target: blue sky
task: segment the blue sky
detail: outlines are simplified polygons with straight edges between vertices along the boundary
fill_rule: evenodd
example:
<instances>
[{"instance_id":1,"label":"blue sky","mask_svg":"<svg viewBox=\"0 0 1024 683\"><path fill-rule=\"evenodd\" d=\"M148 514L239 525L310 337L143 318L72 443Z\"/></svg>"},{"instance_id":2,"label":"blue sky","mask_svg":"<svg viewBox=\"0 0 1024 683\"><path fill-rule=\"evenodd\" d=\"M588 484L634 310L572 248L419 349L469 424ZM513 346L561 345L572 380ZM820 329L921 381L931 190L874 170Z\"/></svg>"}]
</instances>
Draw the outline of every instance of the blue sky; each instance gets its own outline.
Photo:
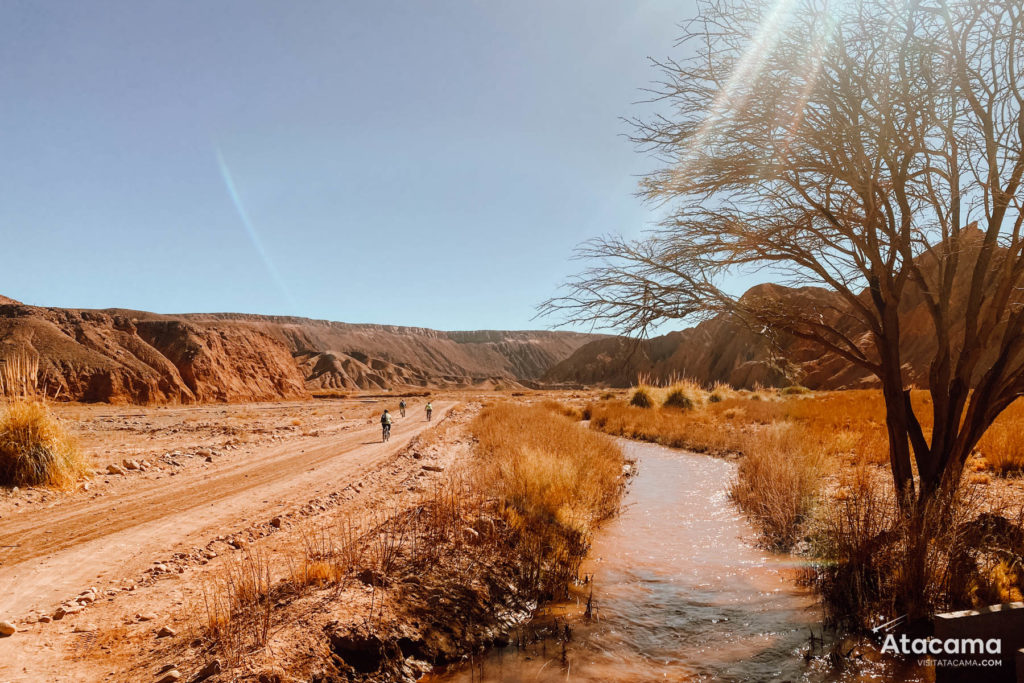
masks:
<instances>
[{"instance_id":1,"label":"blue sky","mask_svg":"<svg viewBox=\"0 0 1024 683\"><path fill-rule=\"evenodd\" d=\"M629 129L618 118L644 113L641 89L657 76L645 58L674 55L679 23L694 15L693 2L607 0L486 2L295 2L244 0L144 2L6 0L0 7L0 234L6 253L0 273L0 293L31 304L88 308L121 307L165 312L236 311L458 329L535 328L548 323L532 320L535 305L581 264L569 261L574 244L608 231L637 235L654 216L634 195L637 177L654 164L621 136Z\"/></svg>"}]
</instances>

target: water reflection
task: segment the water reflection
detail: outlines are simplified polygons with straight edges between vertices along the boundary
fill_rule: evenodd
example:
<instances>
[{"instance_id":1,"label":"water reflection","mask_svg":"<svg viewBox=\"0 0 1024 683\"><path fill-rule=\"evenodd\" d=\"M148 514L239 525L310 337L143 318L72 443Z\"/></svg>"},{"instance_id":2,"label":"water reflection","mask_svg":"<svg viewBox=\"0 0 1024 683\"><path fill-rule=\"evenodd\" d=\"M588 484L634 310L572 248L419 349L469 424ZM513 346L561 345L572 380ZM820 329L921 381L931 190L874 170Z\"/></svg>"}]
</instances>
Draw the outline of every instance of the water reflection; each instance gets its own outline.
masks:
<instances>
[{"instance_id":1,"label":"water reflection","mask_svg":"<svg viewBox=\"0 0 1024 683\"><path fill-rule=\"evenodd\" d=\"M582 571L593 576L593 585L574 588L572 602L547 607L531 628L512 636L516 646L495 649L470 665L430 676L428 680L452 682L571 681L824 681L842 678L820 661L810 663L811 633L822 634L812 597L792 580L799 563L793 557L773 555L751 545L754 534L746 521L728 501L725 489L736 468L733 462L623 440L627 454L639 462L639 472L626 497L624 511L601 530ZM567 623L573 635L567 644L551 638L533 642L533 631L558 629L561 634ZM845 680L893 678L882 671L864 671ZM584 619L585 603L593 590L594 619Z\"/></svg>"}]
</instances>

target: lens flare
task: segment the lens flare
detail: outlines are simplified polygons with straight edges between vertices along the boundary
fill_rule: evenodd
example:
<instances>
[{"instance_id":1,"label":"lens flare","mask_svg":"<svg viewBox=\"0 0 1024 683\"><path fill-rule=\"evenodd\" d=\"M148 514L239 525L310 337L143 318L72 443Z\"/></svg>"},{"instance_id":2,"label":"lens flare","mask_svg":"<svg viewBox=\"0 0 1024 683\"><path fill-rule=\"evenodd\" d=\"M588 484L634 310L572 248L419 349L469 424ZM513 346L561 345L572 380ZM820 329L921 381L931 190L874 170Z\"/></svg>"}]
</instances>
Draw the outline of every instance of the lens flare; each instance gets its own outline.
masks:
<instances>
[{"instance_id":1,"label":"lens flare","mask_svg":"<svg viewBox=\"0 0 1024 683\"><path fill-rule=\"evenodd\" d=\"M268 272L294 311L298 308L295 300L265 248L248 215L235 184L232 175L220 149L216 148L216 155L220 171L229 195L249 238L264 264Z\"/></svg>"}]
</instances>

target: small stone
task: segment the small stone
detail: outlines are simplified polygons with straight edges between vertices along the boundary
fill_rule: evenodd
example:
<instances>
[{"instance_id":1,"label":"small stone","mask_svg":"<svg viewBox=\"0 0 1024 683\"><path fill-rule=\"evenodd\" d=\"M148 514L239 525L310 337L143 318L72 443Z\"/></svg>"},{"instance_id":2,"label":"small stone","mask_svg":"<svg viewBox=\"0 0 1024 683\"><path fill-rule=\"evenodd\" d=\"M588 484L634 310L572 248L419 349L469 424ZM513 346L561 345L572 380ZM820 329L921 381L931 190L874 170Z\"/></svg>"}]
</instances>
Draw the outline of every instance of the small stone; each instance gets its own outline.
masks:
<instances>
[{"instance_id":1,"label":"small stone","mask_svg":"<svg viewBox=\"0 0 1024 683\"><path fill-rule=\"evenodd\" d=\"M167 626L163 626L157 631L156 636L157 638L172 637L176 635L176 631L171 628Z\"/></svg>"},{"instance_id":2,"label":"small stone","mask_svg":"<svg viewBox=\"0 0 1024 683\"><path fill-rule=\"evenodd\" d=\"M41 623L49 623L52 621L52 617L48 615L43 615L38 618L38 622Z\"/></svg>"},{"instance_id":3,"label":"small stone","mask_svg":"<svg viewBox=\"0 0 1024 683\"><path fill-rule=\"evenodd\" d=\"M177 664L173 663L168 663L163 666L156 674L159 675L169 671L177 668Z\"/></svg>"},{"instance_id":4,"label":"small stone","mask_svg":"<svg viewBox=\"0 0 1024 683\"><path fill-rule=\"evenodd\" d=\"M280 528L282 525L282 519L279 517L274 517L270 522L271 526L275 528Z\"/></svg>"},{"instance_id":5,"label":"small stone","mask_svg":"<svg viewBox=\"0 0 1024 683\"><path fill-rule=\"evenodd\" d=\"M171 669L165 674L160 678L158 679L156 683L174 683L181 679L181 675L179 671L175 669Z\"/></svg>"},{"instance_id":6,"label":"small stone","mask_svg":"<svg viewBox=\"0 0 1024 683\"><path fill-rule=\"evenodd\" d=\"M90 623L85 623L74 626L73 633L87 633L92 632L97 630L95 625Z\"/></svg>"},{"instance_id":7,"label":"small stone","mask_svg":"<svg viewBox=\"0 0 1024 683\"><path fill-rule=\"evenodd\" d=\"M0 621L0 636L8 637L14 634L17 630L15 626L11 622L5 621Z\"/></svg>"},{"instance_id":8,"label":"small stone","mask_svg":"<svg viewBox=\"0 0 1024 683\"><path fill-rule=\"evenodd\" d=\"M156 614L152 613L148 613L146 614L137 614L136 619L141 622L144 622L156 620L158 618Z\"/></svg>"},{"instance_id":9,"label":"small stone","mask_svg":"<svg viewBox=\"0 0 1024 683\"><path fill-rule=\"evenodd\" d=\"M122 466L127 470L137 470L141 468L138 462L132 459L127 459L123 461Z\"/></svg>"},{"instance_id":10,"label":"small stone","mask_svg":"<svg viewBox=\"0 0 1024 683\"><path fill-rule=\"evenodd\" d=\"M126 470L122 467L118 465L114 464L107 465L107 471L109 474L122 475L126 475Z\"/></svg>"},{"instance_id":11,"label":"small stone","mask_svg":"<svg viewBox=\"0 0 1024 683\"><path fill-rule=\"evenodd\" d=\"M222 672L222 665L220 661L216 659L214 659L206 665L192 678L192 683L197 683Z\"/></svg>"},{"instance_id":12,"label":"small stone","mask_svg":"<svg viewBox=\"0 0 1024 683\"><path fill-rule=\"evenodd\" d=\"M437 466L431 465L422 465L422 469L427 471L434 472L444 472L444 467Z\"/></svg>"}]
</instances>

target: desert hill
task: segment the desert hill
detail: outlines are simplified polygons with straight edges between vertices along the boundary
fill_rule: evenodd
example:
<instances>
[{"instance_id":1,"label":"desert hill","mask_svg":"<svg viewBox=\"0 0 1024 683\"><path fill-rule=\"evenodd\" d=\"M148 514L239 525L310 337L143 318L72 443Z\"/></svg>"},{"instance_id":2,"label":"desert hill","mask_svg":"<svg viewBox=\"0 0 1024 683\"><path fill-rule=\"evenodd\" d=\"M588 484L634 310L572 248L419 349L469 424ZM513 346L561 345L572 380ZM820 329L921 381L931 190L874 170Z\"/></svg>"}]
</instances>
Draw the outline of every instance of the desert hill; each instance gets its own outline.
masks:
<instances>
[{"instance_id":1,"label":"desert hill","mask_svg":"<svg viewBox=\"0 0 1024 683\"><path fill-rule=\"evenodd\" d=\"M232 314L165 315L120 309L90 310L28 306L0 296L0 359L22 353L39 359L40 380L49 393L76 400L149 403L172 402L267 400L307 397L314 391L329 389L397 389L413 387L514 386L539 380L548 368L597 336L570 332L496 331L450 332L397 326L349 324L301 318Z\"/></svg>"},{"instance_id":2,"label":"desert hill","mask_svg":"<svg viewBox=\"0 0 1024 683\"><path fill-rule=\"evenodd\" d=\"M543 378L547 381L623 387L635 384L641 375L658 382L686 376L702 383L726 382L741 388L751 388L755 385L780 386L799 383L811 388L826 389L859 388L877 386L877 380L866 371L807 342L792 338L779 339L779 348L772 349L764 338L729 315L723 314L690 328L639 341L609 336L584 344L566 359L553 366ZM906 380L919 386L927 386L928 368L935 350L935 330L922 292L911 283L902 299L899 310L902 331L901 356ZM844 309L846 304L836 292L815 287L793 288L772 284L757 285L742 296L765 297L799 307L816 307L827 316ZM965 237L953 292L951 319L958 320L965 305L966 279L970 275L982 234L975 232ZM864 348L871 346L865 333L847 328L846 333ZM931 257L923 256L917 261L923 273L933 273L936 265ZM953 334L963 334L963 330L954 323Z\"/></svg>"}]
</instances>

